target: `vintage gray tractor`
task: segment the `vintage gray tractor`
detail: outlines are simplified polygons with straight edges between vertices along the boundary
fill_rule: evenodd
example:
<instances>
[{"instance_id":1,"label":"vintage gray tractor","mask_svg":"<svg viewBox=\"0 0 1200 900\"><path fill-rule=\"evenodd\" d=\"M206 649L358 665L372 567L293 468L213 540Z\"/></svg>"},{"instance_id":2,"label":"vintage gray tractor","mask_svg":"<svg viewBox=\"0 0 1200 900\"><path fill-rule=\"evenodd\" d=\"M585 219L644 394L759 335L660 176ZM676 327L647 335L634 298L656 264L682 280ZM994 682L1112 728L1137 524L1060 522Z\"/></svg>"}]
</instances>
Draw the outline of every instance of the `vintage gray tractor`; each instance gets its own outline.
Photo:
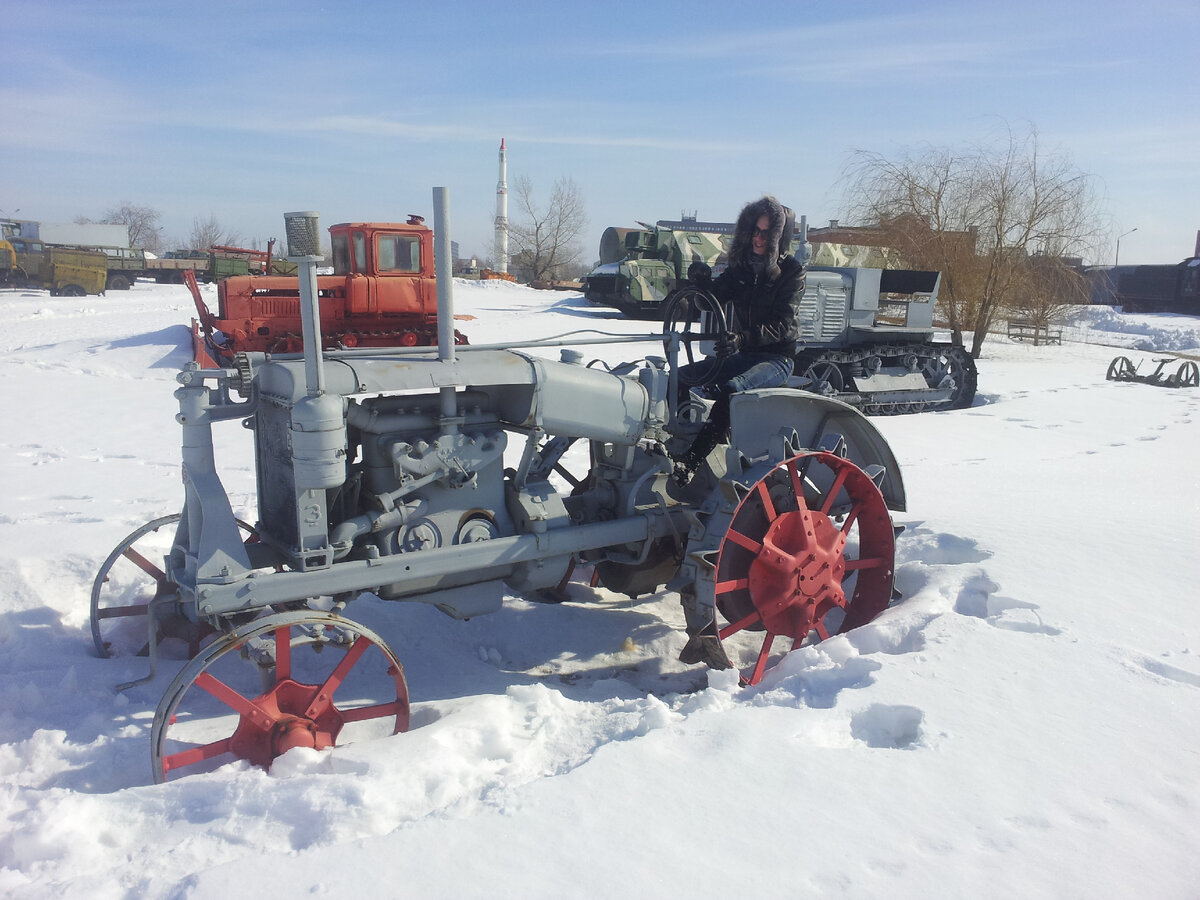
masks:
<instances>
[{"instance_id":1,"label":"vintage gray tractor","mask_svg":"<svg viewBox=\"0 0 1200 900\"><path fill-rule=\"evenodd\" d=\"M703 303L684 301L661 333L462 347L454 344L445 190L434 189L440 346L319 352L315 214L286 215L290 258L299 262L305 355L241 354L232 368L202 369L194 362L178 375L184 495L182 513L151 522L122 541L101 567L92 594L92 631L99 654L148 653L153 674L162 640L183 640L190 652L156 709L152 734L153 778L160 781L239 757L264 766L292 747L321 748L409 727L409 697L401 663L377 633L345 616L345 606L361 594L432 604L453 617L471 618L500 608L505 589L533 595L560 587L578 565L607 589L637 597L667 587L681 597L688 634L682 661L741 669L745 684L760 681L779 636L797 646L867 623L893 600L894 528L889 511L906 507L900 470L887 443L865 416L838 400L788 388L747 392L732 397L729 433L688 483L674 481L672 462L705 422L711 403L678 387L677 353L716 335L698 329ZM236 520L214 459L213 427L238 421L254 435L258 524ZM664 349L620 366L585 365L580 346L633 342ZM569 473L562 458L577 440L589 447L588 471ZM144 548L159 533L171 539L158 559Z\"/></svg>"}]
</instances>

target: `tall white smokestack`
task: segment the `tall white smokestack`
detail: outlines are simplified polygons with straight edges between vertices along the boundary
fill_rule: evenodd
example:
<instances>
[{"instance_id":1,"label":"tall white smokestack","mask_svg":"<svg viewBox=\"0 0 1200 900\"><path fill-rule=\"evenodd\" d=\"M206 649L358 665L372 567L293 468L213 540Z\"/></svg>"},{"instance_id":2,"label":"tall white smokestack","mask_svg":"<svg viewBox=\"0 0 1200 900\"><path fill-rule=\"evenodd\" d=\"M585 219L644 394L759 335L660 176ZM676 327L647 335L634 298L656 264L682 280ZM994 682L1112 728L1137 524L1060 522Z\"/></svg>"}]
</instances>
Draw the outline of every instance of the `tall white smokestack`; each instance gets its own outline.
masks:
<instances>
[{"instance_id":1,"label":"tall white smokestack","mask_svg":"<svg viewBox=\"0 0 1200 900\"><path fill-rule=\"evenodd\" d=\"M507 273L508 259L508 229L507 208L506 155L505 142L502 137L499 152L499 178L497 188L497 199L495 225L495 258L494 263L499 273Z\"/></svg>"}]
</instances>

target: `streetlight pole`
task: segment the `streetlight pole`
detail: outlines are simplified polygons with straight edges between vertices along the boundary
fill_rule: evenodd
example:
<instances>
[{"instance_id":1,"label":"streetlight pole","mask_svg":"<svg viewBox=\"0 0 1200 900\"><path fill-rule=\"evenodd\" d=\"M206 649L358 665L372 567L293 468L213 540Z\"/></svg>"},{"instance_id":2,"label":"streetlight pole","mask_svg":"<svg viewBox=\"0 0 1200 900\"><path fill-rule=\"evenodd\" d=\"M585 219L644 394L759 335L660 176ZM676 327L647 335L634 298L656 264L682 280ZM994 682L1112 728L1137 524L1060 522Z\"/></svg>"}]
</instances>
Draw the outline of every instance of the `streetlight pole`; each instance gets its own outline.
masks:
<instances>
[{"instance_id":1,"label":"streetlight pole","mask_svg":"<svg viewBox=\"0 0 1200 900\"><path fill-rule=\"evenodd\" d=\"M1118 236L1116 243L1116 250L1114 262L1114 266L1119 265L1119 256L1120 242L1122 238L1137 231L1137 227L1134 228Z\"/></svg>"}]
</instances>

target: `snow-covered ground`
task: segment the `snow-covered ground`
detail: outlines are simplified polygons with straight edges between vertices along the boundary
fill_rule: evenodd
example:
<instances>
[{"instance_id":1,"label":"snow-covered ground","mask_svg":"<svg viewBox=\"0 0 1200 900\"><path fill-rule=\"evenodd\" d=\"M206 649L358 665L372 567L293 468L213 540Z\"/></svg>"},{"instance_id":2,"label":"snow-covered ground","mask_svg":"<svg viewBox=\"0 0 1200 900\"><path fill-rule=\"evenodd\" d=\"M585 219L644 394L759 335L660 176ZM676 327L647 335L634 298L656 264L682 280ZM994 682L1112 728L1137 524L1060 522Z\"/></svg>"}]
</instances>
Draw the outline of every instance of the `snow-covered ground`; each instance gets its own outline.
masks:
<instances>
[{"instance_id":1,"label":"snow-covered ground","mask_svg":"<svg viewBox=\"0 0 1200 900\"><path fill-rule=\"evenodd\" d=\"M96 658L88 628L89 589L98 565L128 531L181 505L174 373L187 359L191 302L184 288L139 284L130 292L74 300L21 291L0 292L0 415L5 423L0 472L0 895L13 898L222 898L248 896L569 898L730 896L875 898L1195 898L1200 895L1200 552L1200 392L1104 381L1114 353L1147 359L1156 350L1200 352L1200 321L1176 317L1094 315L1086 321L1090 342L1035 348L996 338L986 343L975 406L964 411L875 419L902 464L909 502L898 547L899 602L866 627L787 656L756 689L675 661L683 640L678 600L668 592L637 601L572 583L570 602L553 606L507 597L503 611L460 623L425 605L358 600L349 612L379 631L403 660L415 706L411 732L323 752L292 750L266 772L242 763L158 786L150 784L151 715L179 661L168 661L154 682L117 695L112 686L144 674L145 660ZM590 308L576 295L458 281L455 301L474 344L593 328L636 334L647 327ZM236 512L253 522L253 465L247 431L219 427L217 457ZM654 352L626 344L613 359Z\"/></svg>"}]
</instances>

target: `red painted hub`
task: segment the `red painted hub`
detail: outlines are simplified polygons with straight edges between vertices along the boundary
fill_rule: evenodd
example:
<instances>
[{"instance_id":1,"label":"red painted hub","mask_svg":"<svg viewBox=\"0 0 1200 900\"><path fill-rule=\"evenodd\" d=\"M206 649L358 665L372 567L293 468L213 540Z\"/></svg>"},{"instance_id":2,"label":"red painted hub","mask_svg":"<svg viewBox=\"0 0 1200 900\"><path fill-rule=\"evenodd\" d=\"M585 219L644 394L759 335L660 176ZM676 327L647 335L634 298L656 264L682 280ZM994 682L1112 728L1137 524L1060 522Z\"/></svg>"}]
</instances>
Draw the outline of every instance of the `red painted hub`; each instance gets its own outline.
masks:
<instances>
[{"instance_id":1,"label":"red painted hub","mask_svg":"<svg viewBox=\"0 0 1200 900\"><path fill-rule=\"evenodd\" d=\"M802 453L768 472L739 503L719 549L715 587L717 606L729 624L718 631L722 640L742 630L767 632L755 668L744 679L751 685L761 679L774 637L787 636L797 645L814 633L818 640L865 623L885 608L891 597L894 563L894 537L891 520L881 493L870 477L850 461L827 452ZM829 614L837 610L845 610L840 622Z\"/></svg>"},{"instance_id":2,"label":"red painted hub","mask_svg":"<svg viewBox=\"0 0 1200 900\"><path fill-rule=\"evenodd\" d=\"M258 766L268 766L274 758L294 747L324 749L334 746L345 720L326 696L322 696L322 686L301 684L289 679L280 682L251 701L252 709L243 712L231 740L230 751Z\"/></svg>"},{"instance_id":3,"label":"red painted hub","mask_svg":"<svg viewBox=\"0 0 1200 900\"><path fill-rule=\"evenodd\" d=\"M802 638L834 607L844 607L846 602L842 586L845 570L844 550L847 539L826 514L806 511L781 513L770 526L762 541L763 547L749 567L749 592L762 616L763 625L769 632Z\"/></svg>"}]
</instances>

